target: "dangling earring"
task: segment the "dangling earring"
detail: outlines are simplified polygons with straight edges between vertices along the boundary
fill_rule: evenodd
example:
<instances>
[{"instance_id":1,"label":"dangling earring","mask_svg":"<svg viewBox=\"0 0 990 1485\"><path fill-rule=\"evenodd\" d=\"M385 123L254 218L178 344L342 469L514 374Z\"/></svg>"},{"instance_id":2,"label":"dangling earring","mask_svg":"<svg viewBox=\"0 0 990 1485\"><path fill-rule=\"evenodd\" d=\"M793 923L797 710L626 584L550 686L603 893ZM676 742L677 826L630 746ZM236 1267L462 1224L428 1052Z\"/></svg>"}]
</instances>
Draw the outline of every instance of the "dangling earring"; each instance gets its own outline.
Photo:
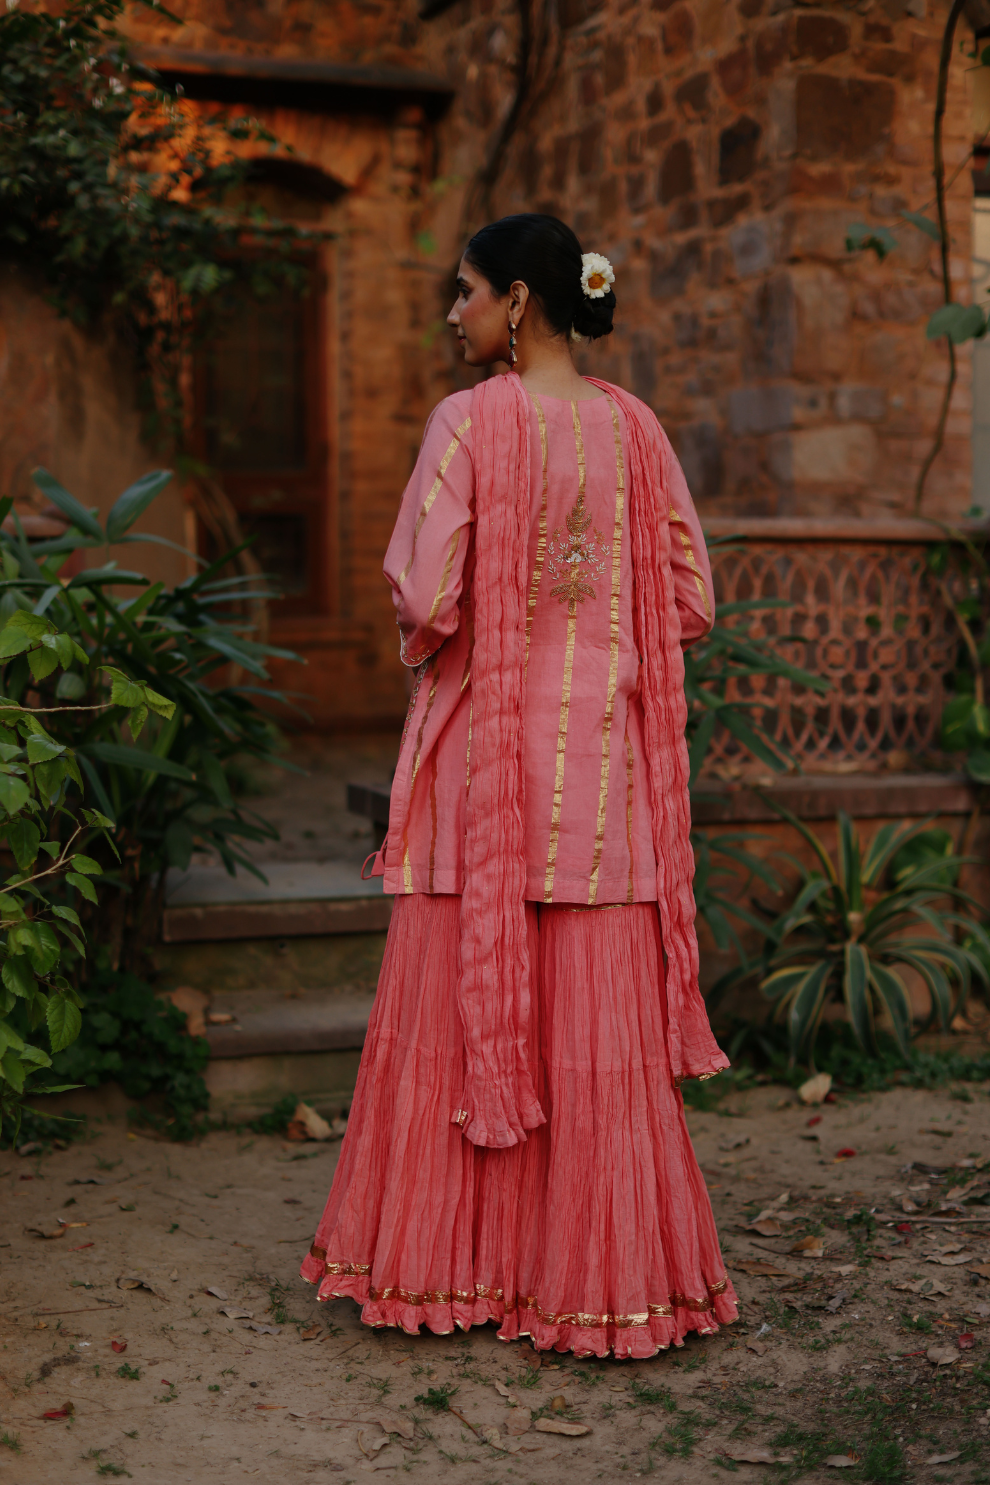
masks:
<instances>
[{"instance_id":1,"label":"dangling earring","mask_svg":"<svg viewBox=\"0 0 990 1485\"><path fill-rule=\"evenodd\" d=\"M517 360L515 349L516 341L515 336L516 324L510 321L509 326L510 333L509 338L510 366L515 367Z\"/></svg>"}]
</instances>

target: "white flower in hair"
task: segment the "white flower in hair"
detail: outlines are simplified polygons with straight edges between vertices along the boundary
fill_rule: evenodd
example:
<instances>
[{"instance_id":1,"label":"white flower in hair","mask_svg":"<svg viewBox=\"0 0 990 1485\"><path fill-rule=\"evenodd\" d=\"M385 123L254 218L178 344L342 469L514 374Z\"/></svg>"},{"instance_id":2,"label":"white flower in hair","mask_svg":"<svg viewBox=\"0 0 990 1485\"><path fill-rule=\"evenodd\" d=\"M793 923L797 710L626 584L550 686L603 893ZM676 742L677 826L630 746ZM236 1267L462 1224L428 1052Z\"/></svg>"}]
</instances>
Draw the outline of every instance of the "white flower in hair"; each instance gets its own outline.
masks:
<instances>
[{"instance_id":1,"label":"white flower in hair","mask_svg":"<svg viewBox=\"0 0 990 1485\"><path fill-rule=\"evenodd\" d=\"M615 281L614 271L608 259L598 253L587 253L582 255L582 271L581 278L582 288L585 296L592 299L604 297L609 291L610 287Z\"/></svg>"}]
</instances>

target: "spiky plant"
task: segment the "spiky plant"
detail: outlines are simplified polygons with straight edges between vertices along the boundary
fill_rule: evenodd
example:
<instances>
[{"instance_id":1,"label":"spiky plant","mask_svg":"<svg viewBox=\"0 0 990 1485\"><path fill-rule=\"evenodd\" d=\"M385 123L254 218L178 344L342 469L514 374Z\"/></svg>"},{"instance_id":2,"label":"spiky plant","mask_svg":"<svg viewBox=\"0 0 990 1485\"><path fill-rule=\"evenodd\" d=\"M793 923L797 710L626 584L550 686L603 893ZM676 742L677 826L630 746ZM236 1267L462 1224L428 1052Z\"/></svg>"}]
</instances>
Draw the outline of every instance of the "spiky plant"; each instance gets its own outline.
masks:
<instances>
[{"instance_id":1,"label":"spiky plant","mask_svg":"<svg viewBox=\"0 0 990 1485\"><path fill-rule=\"evenodd\" d=\"M897 872L888 885L887 870L896 853L932 821L883 825L863 848L854 824L845 813L839 813L836 862L817 835L783 806L767 800L808 842L821 869L797 863L803 880L791 905L774 920L767 932L761 989L774 1003L774 1019L786 1021L793 1062L805 1054L813 1069L815 1040L828 1005L840 999L854 1035L865 1051L877 1050L877 1019L885 1013L902 1054L907 1058L914 1025L908 992L900 971L915 970L930 991L932 1010L944 1030L967 997L974 977L986 987L990 981L984 960L990 941L980 921L959 911L961 904L980 911L974 899L953 884L946 864L959 866L963 858L942 856Z\"/></svg>"}]
</instances>

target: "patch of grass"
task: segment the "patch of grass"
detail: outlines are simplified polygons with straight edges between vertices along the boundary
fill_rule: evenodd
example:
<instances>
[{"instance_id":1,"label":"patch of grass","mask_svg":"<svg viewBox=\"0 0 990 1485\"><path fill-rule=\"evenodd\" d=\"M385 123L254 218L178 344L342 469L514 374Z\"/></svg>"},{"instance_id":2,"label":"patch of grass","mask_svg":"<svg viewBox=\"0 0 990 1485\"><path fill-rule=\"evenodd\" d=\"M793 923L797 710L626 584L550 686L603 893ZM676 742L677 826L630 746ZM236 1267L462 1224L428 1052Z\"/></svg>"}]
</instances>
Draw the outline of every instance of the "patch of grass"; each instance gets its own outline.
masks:
<instances>
[{"instance_id":1,"label":"patch of grass","mask_svg":"<svg viewBox=\"0 0 990 1485\"><path fill-rule=\"evenodd\" d=\"M9 1449L14 1453L18 1453L22 1452L22 1446L18 1435L4 1431L0 1433L0 1445Z\"/></svg>"},{"instance_id":2,"label":"patch of grass","mask_svg":"<svg viewBox=\"0 0 990 1485\"><path fill-rule=\"evenodd\" d=\"M381 1399L384 1400L392 1389L392 1381L388 1378L378 1378L370 1377L366 1379L368 1385L379 1392Z\"/></svg>"},{"instance_id":3,"label":"patch of grass","mask_svg":"<svg viewBox=\"0 0 990 1485\"><path fill-rule=\"evenodd\" d=\"M127 1363L123 1363L117 1370L116 1375L120 1378L130 1380L140 1380L140 1372L139 1368L134 1367Z\"/></svg>"},{"instance_id":4,"label":"patch of grass","mask_svg":"<svg viewBox=\"0 0 990 1485\"><path fill-rule=\"evenodd\" d=\"M112 1462L108 1461L98 1465L96 1472L97 1476L108 1476L133 1478L130 1473L123 1467Z\"/></svg>"},{"instance_id":5,"label":"patch of grass","mask_svg":"<svg viewBox=\"0 0 990 1485\"><path fill-rule=\"evenodd\" d=\"M650 1441L649 1449L659 1448L670 1458L678 1457L686 1458L690 1455L698 1440L697 1423L697 1414L683 1414L677 1419L668 1425L663 1432Z\"/></svg>"},{"instance_id":6,"label":"patch of grass","mask_svg":"<svg viewBox=\"0 0 990 1485\"><path fill-rule=\"evenodd\" d=\"M904 1311L901 1316L901 1322L904 1328L910 1331L928 1334L932 1332L933 1323L929 1317L920 1313L913 1316Z\"/></svg>"},{"instance_id":7,"label":"patch of grass","mask_svg":"<svg viewBox=\"0 0 990 1485\"><path fill-rule=\"evenodd\" d=\"M671 1413L677 1411L678 1405L668 1388L661 1386L652 1386L635 1377L630 1384L631 1390L634 1396L639 1403L653 1406L658 1405L663 1407L665 1411Z\"/></svg>"},{"instance_id":8,"label":"patch of grass","mask_svg":"<svg viewBox=\"0 0 990 1485\"><path fill-rule=\"evenodd\" d=\"M447 1383L443 1383L439 1388L430 1387L425 1394L416 1395L413 1401L436 1413L450 1411L450 1399L457 1393L458 1388Z\"/></svg>"},{"instance_id":9,"label":"patch of grass","mask_svg":"<svg viewBox=\"0 0 990 1485\"><path fill-rule=\"evenodd\" d=\"M539 1370L527 1368L516 1378L516 1385L522 1388L530 1390L537 1388L540 1384Z\"/></svg>"}]
</instances>

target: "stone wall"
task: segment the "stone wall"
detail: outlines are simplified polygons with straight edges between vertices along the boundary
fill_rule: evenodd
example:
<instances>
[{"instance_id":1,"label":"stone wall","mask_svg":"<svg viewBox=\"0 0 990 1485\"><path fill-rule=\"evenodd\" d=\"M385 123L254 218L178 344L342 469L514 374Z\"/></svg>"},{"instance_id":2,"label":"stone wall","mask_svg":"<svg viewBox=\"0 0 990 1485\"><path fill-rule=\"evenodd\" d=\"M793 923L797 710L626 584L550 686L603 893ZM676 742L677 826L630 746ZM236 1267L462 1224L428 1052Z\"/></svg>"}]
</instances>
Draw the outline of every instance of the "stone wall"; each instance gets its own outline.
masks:
<instances>
[{"instance_id":1,"label":"stone wall","mask_svg":"<svg viewBox=\"0 0 990 1485\"><path fill-rule=\"evenodd\" d=\"M926 207L933 196L930 140L938 51L947 5L925 16L925 0L809 6L769 0L565 0L562 60L557 80L513 144L494 202L495 214L526 209L548 210L574 223L586 247L605 252L618 270L616 335L588 352L585 364L627 385L654 407L674 438L698 504L705 514L876 516L909 512L917 472L934 428L946 371L945 346L925 342L926 317L941 301L935 245L899 215ZM466 175L492 135L516 45L515 6L463 0L425 29L425 55L453 77L470 78L442 132L441 175ZM926 511L956 516L970 504L969 359L964 351L945 451L931 473ZM965 56L956 54L950 87L945 152L951 173L972 143ZM969 293L971 177L964 168L949 193L957 298ZM900 245L886 261L845 251L847 228L855 220L894 228ZM443 235L440 254L457 253L454 237Z\"/></svg>"}]
</instances>

